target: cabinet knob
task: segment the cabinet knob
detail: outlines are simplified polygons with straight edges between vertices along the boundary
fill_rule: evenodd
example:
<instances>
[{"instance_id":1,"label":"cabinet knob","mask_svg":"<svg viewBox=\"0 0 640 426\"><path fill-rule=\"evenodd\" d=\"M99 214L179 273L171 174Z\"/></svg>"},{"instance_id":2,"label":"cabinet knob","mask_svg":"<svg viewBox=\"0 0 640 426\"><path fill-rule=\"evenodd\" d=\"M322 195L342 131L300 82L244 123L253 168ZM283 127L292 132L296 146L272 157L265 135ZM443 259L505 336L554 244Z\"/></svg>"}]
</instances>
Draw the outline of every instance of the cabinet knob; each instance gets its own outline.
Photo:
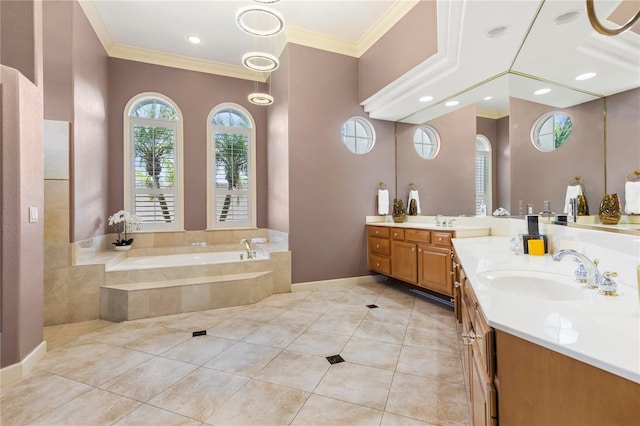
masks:
<instances>
[{"instance_id":1,"label":"cabinet knob","mask_svg":"<svg viewBox=\"0 0 640 426\"><path fill-rule=\"evenodd\" d=\"M459 288L461 285L460 283L456 281L455 283L454 281L454 286L455 288Z\"/></svg>"},{"instance_id":2,"label":"cabinet knob","mask_svg":"<svg viewBox=\"0 0 640 426\"><path fill-rule=\"evenodd\" d=\"M379 233L379 231L376 230L375 233L377 236Z\"/></svg>"},{"instance_id":3,"label":"cabinet knob","mask_svg":"<svg viewBox=\"0 0 640 426\"><path fill-rule=\"evenodd\" d=\"M437 241L438 239L438 242L440 242L442 241L442 237L438 237Z\"/></svg>"},{"instance_id":4,"label":"cabinet knob","mask_svg":"<svg viewBox=\"0 0 640 426\"><path fill-rule=\"evenodd\" d=\"M398 235L397 232L394 232L394 237Z\"/></svg>"},{"instance_id":5,"label":"cabinet knob","mask_svg":"<svg viewBox=\"0 0 640 426\"><path fill-rule=\"evenodd\" d=\"M415 252L415 248L411 248L413 249L410 251Z\"/></svg>"},{"instance_id":6,"label":"cabinet knob","mask_svg":"<svg viewBox=\"0 0 640 426\"><path fill-rule=\"evenodd\" d=\"M453 271L449 271L449 275L453 276L454 274L454 272Z\"/></svg>"},{"instance_id":7,"label":"cabinet knob","mask_svg":"<svg viewBox=\"0 0 640 426\"><path fill-rule=\"evenodd\" d=\"M376 247L377 248L381 247L377 244Z\"/></svg>"},{"instance_id":8,"label":"cabinet knob","mask_svg":"<svg viewBox=\"0 0 640 426\"><path fill-rule=\"evenodd\" d=\"M376 267L379 267L380 265L380 264L378 261L376 264Z\"/></svg>"},{"instance_id":9,"label":"cabinet knob","mask_svg":"<svg viewBox=\"0 0 640 426\"><path fill-rule=\"evenodd\" d=\"M421 253L422 251L422 249L418 249L418 252Z\"/></svg>"}]
</instances>

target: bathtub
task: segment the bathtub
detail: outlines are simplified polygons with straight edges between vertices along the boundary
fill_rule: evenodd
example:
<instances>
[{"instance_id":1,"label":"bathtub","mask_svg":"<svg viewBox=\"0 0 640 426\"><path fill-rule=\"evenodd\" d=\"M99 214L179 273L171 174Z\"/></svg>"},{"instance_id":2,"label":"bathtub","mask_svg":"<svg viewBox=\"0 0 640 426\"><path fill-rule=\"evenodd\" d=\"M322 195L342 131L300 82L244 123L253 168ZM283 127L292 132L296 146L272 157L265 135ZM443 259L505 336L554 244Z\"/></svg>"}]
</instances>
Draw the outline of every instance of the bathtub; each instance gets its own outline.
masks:
<instances>
[{"instance_id":1,"label":"bathtub","mask_svg":"<svg viewBox=\"0 0 640 426\"><path fill-rule=\"evenodd\" d=\"M224 252L215 252L197 253L166 255L150 256L128 257L122 261L108 268L107 271L122 271L174 267L204 265L241 262L248 262L264 260L268 260L268 257L258 253L251 259L247 259L247 255L246 251L228 251Z\"/></svg>"}]
</instances>

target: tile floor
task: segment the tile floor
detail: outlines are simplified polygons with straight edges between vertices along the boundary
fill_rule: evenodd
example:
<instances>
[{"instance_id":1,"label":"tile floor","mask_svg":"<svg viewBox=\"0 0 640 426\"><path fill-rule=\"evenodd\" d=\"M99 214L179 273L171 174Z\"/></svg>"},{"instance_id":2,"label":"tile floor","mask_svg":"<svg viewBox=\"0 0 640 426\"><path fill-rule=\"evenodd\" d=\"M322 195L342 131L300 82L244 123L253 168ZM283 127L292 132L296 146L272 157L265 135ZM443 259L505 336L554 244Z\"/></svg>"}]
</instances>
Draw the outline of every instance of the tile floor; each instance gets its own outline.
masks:
<instances>
[{"instance_id":1,"label":"tile floor","mask_svg":"<svg viewBox=\"0 0 640 426\"><path fill-rule=\"evenodd\" d=\"M452 310L408 292L402 287L383 283L274 295L255 305L168 316L120 323L95 321L44 328L49 351L35 371L19 383L2 388L0 402L2 425L275 425L452 425L469 424L460 346ZM339 353L345 361L331 365L325 357ZM192 331L207 330L206 336L192 337ZM368 309L367 304L376 304L378 308Z\"/></svg>"}]
</instances>

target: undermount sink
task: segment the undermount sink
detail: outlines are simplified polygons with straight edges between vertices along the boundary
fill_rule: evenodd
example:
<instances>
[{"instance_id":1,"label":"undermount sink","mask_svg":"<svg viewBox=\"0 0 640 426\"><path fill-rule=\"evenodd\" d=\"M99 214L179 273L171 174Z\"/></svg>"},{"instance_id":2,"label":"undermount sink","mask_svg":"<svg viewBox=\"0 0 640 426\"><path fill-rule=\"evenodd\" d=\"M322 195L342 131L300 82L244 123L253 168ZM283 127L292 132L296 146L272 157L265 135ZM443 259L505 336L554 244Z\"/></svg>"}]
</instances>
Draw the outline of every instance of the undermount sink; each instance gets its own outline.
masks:
<instances>
[{"instance_id":1,"label":"undermount sink","mask_svg":"<svg viewBox=\"0 0 640 426\"><path fill-rule=\"evenodd\" d=\"M584 288L574 285L572 276L540 271L514 270L500 270L498 271L488 271L477 274L479 279L482 283L502 291L516 293L521 296L528 296L540 299L555 301L565 301L576 300L584 297Z\"/></svg>"}]
</instances>

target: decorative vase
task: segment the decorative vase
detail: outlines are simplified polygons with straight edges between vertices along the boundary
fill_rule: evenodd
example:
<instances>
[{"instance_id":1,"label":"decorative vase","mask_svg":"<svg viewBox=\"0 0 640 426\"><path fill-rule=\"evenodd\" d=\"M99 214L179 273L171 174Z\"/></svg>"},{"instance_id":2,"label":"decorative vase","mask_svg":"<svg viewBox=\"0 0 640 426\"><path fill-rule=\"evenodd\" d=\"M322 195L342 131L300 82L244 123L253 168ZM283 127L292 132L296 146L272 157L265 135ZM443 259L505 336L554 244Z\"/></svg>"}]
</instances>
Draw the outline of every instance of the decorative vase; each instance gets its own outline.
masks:
<instances>
[{"instance_id":1,"label":"decorative vase","mask_svg":"<svg viewBox=\"0 0 640 426\"><path fill-rule=\"evenodd\" d=\"M396 223L400 223L405 221L406 217L406 213L403 200L396 197L393 201L393 206L392 217L394 222Z\"/></svg>"},{"instance_id":2,"label":"decorative vase","mask_svg":"<svg viewBox=\"0 0 640 426\"><path fill-rule=\"evenodd\" d=\"M578 216L588 216L589 214L589 210L587 200L585 196L583 195L578 195L577 198L577 204L578 202L577 210Z\"/></svg>"},{"instance_id":3,"label":"decorative vase","mask_svg":"<svg viewBox=\"0 0 640 426\"><path fill-rule=\"evenodd\" d=\"M617 225L620 220L621 216L621 205L619 197L617 193L612 194L604 194L603 198L600 204L599 214L600 222L603 224Z\"/></svg>"},{"instance_id":4,"label":"decorative vase","mask_svg":"<svg viewBox=\"0 0 640 426\"><path fill-rule=\"evenodd\" d=\"M130 250L132 246L130 245L125 245L121 246L114 246L114 250L117 251L126 251Z\"/></svg>"}]
</instances>

